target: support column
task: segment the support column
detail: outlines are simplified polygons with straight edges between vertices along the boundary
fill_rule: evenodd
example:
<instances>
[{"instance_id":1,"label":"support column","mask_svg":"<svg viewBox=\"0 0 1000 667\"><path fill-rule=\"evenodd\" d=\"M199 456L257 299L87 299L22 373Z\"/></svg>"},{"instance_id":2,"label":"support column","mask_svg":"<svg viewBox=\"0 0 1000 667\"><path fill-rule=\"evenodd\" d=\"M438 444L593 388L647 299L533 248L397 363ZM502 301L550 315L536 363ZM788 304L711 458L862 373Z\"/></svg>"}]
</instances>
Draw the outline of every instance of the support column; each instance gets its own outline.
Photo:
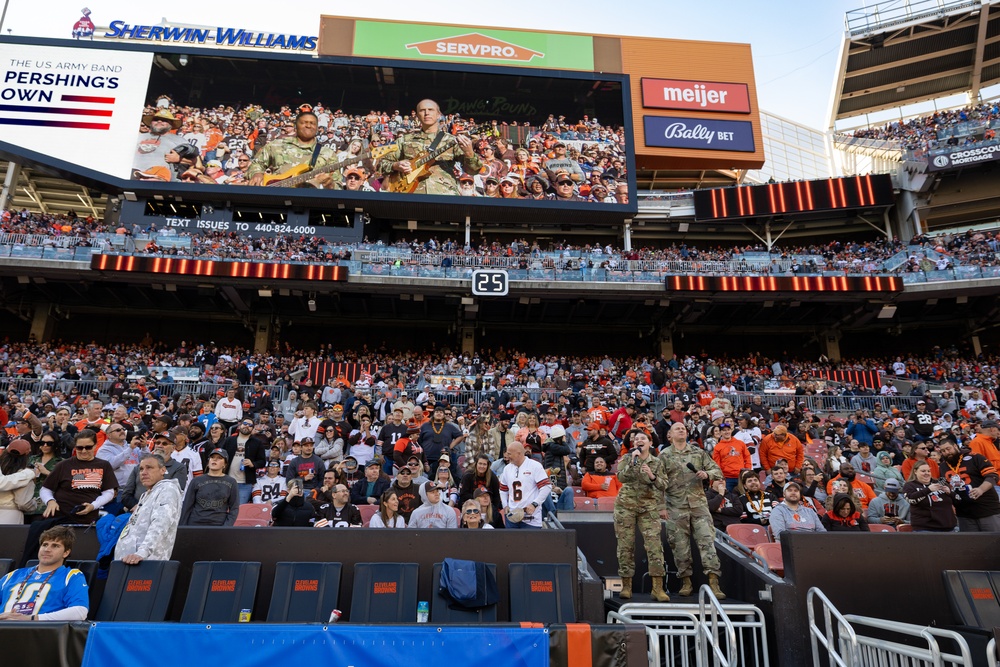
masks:
<instances>
[{"instance_id":1,"label":"support column","mask_svg":"<svg viewBox=\"0 0 1000 667\"><path fill-rule=\"evenodd\" d=\"M50 314L51 304L47 302L34 303L34 311L30 330L30 334L36 342L40 343L49 341L53 335L56 319Z\"/></svg>"},{"instance_id":2,"label":"support column","mask_svg":"<svg viewBox=\"0 0 1000 667\"><path fill-rule=\"evenodd\" d=\"M971 341L973 348L974 353L977 358L982 354L982 347L980 339L978 335L974 335L971 337Z\"/></svg>"},{"instance_id":3,"label":"support column","mask_svg":"<svg viewBox=\"0 0 1000 667\"><path fill-rule=\"evenodd\" d=\"M471 247L471 217L466 215L465 222L465 247Z\"/></svg>"},{"instance_id":4,"label":"support column","mask_svg":"<svg viewBox=\"0 0 1000 667\"><path fill-rule=\"evenodd\" d=\"M673 356L674 352L673 337L670 331L661 332L660 341L660 356L669 361Z\"/></svg>"},{"instance_id":5,"label":"support column","mask_svg":"<svg viewBox=\"0 0 1000 667\"><path fill-rule=\"evenodd\" d=\"M476 341L475 332L475 326L461 326L461 346L462 354L472 356L475 352Z\"/></svg>"},{"instance_id":6,"label":"support column","mask_svg":"<svg viewBox=\"0 0 1000 667\"><path fill-rule=\"evenodd\" d=\"M624 241L623 246L625 251L631 251L632 247L631 242L631 233L632 219L626 219L623 224L623 231Z\"/></svg>"},{"instance_id":7,"label":"support column","mask_svg":"<svg viewBox=\"0 0 1000 667\"><path fill-rule=\"evenodd\" d=\"M5 210L9 207L15 193L21 170L21 164L14 162L9 162L3 186L0 192L0 210Z\"/></svg>"},{"instance_id":8,"label":"support column","mask_svg":"<svg viewBox=\"0 0 1000 667\"><path fill-rule=\"evenodd\" d=\"M822 353L833 362L840 362L842 358L839 345L840 333L831 329L820 334L820 348Z\"/></svg>"},{"instance_id":9,"label":"support column","mask_svg":"<svg viewBox=\"0 0 1000 667\"><path fill-rule=\"evenodd\" d=\"M258 319L256 323L254 345L254 353L261 354L267 353L270 348L272 340L273 326L270 317L265 318L263 317Z\"/></svg>"}]
</instances>

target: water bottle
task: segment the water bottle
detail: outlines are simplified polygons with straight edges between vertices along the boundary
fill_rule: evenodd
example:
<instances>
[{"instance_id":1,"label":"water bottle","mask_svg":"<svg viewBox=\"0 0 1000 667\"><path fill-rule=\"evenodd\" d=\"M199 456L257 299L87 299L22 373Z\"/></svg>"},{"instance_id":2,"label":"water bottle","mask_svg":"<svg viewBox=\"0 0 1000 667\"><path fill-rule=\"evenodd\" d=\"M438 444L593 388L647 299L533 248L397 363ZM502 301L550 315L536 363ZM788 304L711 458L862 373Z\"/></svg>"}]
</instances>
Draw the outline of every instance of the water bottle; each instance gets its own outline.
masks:
<instances>
[{"instance_id":1,"label":"water bottle","mask_svg":"<svg viewBox=\"0 0 1000 667\"><path fill-rule=\"evenodd\" d=\"M426 601L419 601L417 609L417 623L427 623L429 619L429 603Z\"/></svg>"}]
</instances>

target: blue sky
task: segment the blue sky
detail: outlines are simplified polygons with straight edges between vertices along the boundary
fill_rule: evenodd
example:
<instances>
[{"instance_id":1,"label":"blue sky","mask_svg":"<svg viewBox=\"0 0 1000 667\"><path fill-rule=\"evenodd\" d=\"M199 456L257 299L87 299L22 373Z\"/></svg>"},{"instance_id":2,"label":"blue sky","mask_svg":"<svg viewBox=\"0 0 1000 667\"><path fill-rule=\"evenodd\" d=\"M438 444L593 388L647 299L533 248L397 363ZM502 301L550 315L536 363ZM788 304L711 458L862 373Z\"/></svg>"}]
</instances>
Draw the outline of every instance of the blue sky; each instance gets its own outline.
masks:
<instances>
[{"instance_id":1,"label":"blue sky","mask_svg":"<svg viewBox=\"0 0 1000 667\"><path fill-rule=\"evenodd\" d=\"M845 12L865 5L863 0L791 1L742 2L734 0L703 0L694 3L671 0L634 0L626 2L583 0L564 4L540 3L535 0L510 0L490 4L465 0L436 0L432 3L383 0L376 4L332 2L281 2L254 0L214 2L178 0L168 3L137 3L118 0L95 0L87 2L96 25L108 25L113 19L134 23L158 23L162 18L184 23L240 27L266 31L317 34L320 14L346 15L375 18L510 27L572 32L611 34L751 43L760 108L818 129L825 128L839 52L843 41ZM81 12L85 0L44 0L45 20L39 20L39 0L10 0L3 31L19 35L66 37Z\"/></svg>"}]
</instances>

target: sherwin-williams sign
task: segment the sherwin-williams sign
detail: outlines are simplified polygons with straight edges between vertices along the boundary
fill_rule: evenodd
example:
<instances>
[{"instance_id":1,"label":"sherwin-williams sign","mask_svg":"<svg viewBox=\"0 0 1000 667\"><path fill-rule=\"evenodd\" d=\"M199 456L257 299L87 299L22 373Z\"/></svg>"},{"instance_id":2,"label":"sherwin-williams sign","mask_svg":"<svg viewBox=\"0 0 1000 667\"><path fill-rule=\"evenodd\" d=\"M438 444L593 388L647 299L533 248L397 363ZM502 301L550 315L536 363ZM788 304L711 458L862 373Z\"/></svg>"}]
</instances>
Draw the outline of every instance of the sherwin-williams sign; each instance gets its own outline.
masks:
<instances>
[{"instance_id":1,"label":"sherwin-williams sign","mask_svg":"<svg viewBox=\"0 0 1000 667\"><path fill-rule=\"evenodd\" d=\"M677 117L643 116L645 142L646 146L724 151L755 152L755 147L752 122L747 121L725 121Z\"/></svg>"},{"instance_id":2,"label":"sherwin-williams sign","mask_svg":"<svg viewBox=\"0 0 1000 667\"><path fill-rule=\"evenodd\" d=\"M593 40L590 36L528 32L467 27L418 24L402 24L356 20L355 27L353 55L360 56L470 63L590 71L594 70Z\"/></svg>"}]
</instances>

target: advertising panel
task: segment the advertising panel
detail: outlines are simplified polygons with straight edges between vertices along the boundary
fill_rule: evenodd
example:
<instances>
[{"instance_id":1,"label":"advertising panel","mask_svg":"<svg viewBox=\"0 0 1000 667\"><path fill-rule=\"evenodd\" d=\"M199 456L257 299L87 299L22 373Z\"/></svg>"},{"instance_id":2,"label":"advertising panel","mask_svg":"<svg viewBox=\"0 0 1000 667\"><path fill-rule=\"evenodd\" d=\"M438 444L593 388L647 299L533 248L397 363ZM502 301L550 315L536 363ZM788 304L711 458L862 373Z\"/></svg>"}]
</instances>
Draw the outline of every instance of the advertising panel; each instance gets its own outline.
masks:
<instances>
[{"instance_id":1,"label":"advertising panel","mask_svg":"<svg viewBox=\"0 0 1000 667\"><path fill-rule=\"evenodd\" d=\"M134 144L135 132L141 117L153 54L149 53L9 44L0 44L2 86L0 90L0 140L94 170L123 178L129 176L132 160L128 146Z\"/></svg>"},{"instance_id":2,"label":"advertising panel","mask_svg":"<svg viewBox=\"0 0 1000 667\"><path fill-rule=\"evenodd\" d=\"M359 56L454 62L592 71L594 67L593 38L586 35L559 34L486 28L422 24L406 24L375 21L355 20L353 55Z\"/></svg>"},{"instance_id":3,"label":"advertising panel","mask_svg":"<svg viewBox=\"0 0 1000 667\"><path fill-rule=\"evenodd\" d=\"M749 87L744 83L724 83L720 82L643 78L641 84L643 107L664 109L737 113L750 113Z\"/></svg>"},{"instance_id":4,"label":"advertising panel","mask_svg":"<svg viewBox=\"0 0 1000 667\"><path fill-rule=\"evenodd\" d=\"M1000 160L1000 145L981 146L960 148L948 153L935 155L927 157L927 170L930 172L945 171L962 167Z\"/></svg>"},{"instance_id":5,"label":"advertising panel","mask_svg":"<svg viewBox=\"0 0 1000 667\"><path fill-rule=\"evenodd\" d=\"M649 146L672 148L685 148L721 151L755 152L755 146L752 123L748 121L725 121L663 116L644 116L645 144Z\"/></svg>"}]
</instances>

